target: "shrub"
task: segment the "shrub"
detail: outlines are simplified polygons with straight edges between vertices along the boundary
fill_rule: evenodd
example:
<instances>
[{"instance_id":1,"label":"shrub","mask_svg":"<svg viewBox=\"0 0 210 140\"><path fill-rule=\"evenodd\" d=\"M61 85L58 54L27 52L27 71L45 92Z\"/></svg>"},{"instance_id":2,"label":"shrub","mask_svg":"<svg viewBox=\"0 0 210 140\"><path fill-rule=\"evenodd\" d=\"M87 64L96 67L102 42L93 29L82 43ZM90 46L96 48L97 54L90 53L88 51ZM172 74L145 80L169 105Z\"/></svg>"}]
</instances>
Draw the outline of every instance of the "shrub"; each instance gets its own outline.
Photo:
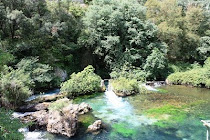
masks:
<instances>
[{"instance_id":1,"label":"shrub","mask_svg":"<svg viewBox=\"0 0 210 140\"><path fill-rule=\"evenodd\" d=\"M24 139L24 135L18 131L18 129L24 127L24 125L17 119L12 118L12 111L7 110L3 108L0 108L0 139L3 140L22 140Z\"/></svg>"},{"instance_id":2,"label":"shrub","mask_svg":"<svg viewBox=\"0 0 210 140\"><path fill-rule=\"evenodd\" d=\"M200 87L201 86L209 87L210 83L210 65L209 67L210 58L208 58L205 62L204 66L202 67L198 66L194 66L191 70L188 70L184 72L177 72L172 74L168 76L167 80L168 80L170 84L182 84L196 86Z\"/></svg>"},{"instance_id":3,"label":"shrub","mask_svg":"<svg viewBox=\"0 0 210 140\"><path fill-rule=\"evenodd\" d=\"M58 111L62 109L71 103L69 100L70 99L65 98L63 99L61 99L54 102L49 105L48 109L51 110L58 110Z\"/></svg>"},{"instance_id":4,"label":"shrub","mask_svg":"<svg viewBox=\"0 0 210 140\"><path fill-rule=\"evenodd\" d=\"M170 73L181 72L182 72L192 69L192 65L189 63L180 62L176 62L172 64L171 62L169 65L169 69Z\"/></svg>"},{"instance_id":5,"label":"shrub","mask_svg":"<svg viewBox=\"0 0 210 140\"><path fill-rule=\"evenodd\" d=\"M74 72L71 76L69 80L61 84L61 92L66 93L68 97L72 97L77 96L83 94L91 93L96 92L101 90L101 80L100 76L99 76L94 73L94 68L90 65L89 65L82 71L76 74Z\"/></svg>"},{"instance_id":6,"label":"shrub","mask_svg":"<svg viewBox=\"0 0 210 140\"><path fill-rule=\"evenodd\" d=\"M17 107L19 105L32 94L32 93L29 87L32 87L33 83L33 82L30 77L29 74L26 74L22 71L24 70L14 70L11 68L5 67L5 69L0 80L0 90L2 94L2 101L5 106Z\"/></svg>"},{"instance_id":7,"label":"shrub","mask_svg":"<svg viewBox=\"0 0 210 140\"><path fill-rule=\"evenodd\" d=\"M45 87L49 82L53 79L51 73L50 75L50 71L52 68L48 65L38 63L38 59L36 58L32 58L28 59L22 59L16 66L17 69L10 68L5 66L4 69L1 74L2 75L0 79L0 90L2 94L2 101L4 105L9 106L17 107L19 105L32 94L31 90Z\"/></svg>"},{"instance_id":8,"label":"shrub","mask_svg":"<svg viewBox=\"0 0 210 140\"><path fill-rule=\"evenodd\" d=\"M128 79L124 77L120 77L120 78L112 80L111 83L114 89L115 93L119 96L124 96L133 94L138 93L139 93L140 90L138 81L135 79Z\"/></svg>"}]
</instances>

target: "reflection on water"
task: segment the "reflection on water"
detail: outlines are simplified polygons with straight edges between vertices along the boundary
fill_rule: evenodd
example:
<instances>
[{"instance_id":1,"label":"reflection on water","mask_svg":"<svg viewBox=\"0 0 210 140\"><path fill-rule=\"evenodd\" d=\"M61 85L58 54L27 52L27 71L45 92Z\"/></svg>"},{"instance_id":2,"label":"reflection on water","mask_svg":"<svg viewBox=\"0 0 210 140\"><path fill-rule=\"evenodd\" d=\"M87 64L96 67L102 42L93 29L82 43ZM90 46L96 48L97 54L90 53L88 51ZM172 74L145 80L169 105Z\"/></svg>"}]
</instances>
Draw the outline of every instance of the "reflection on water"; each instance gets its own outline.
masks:
<instances>
[{"instance_id":1,"label":"reflection on water","mask_svg":"<svg viewBox=\"0 0 210 140\"><path fill-rule=\"evenodd\" d=\"M88 103L92 106L94 115L99 118L104 122L109 125L109 129L105 130L101 133L97 135L85 134L81 134L69 139L76 140L92 140L90 139L99 140L164 140L200 140L205 139L206 130L200 121L202 119L210 119L210 89L193 88L182 86L163 86L158 88L168 92L160 93L162 92L157 92L139 95L131 96L124 98L116 96L112 90L107 90L104 94L100 94L91 98L84 98L78 101ZM166 105L170 105L181 108L183 109L182 116L184 112L187 117L181 120L178 115L179 114L172 116L165 114L164 118L171 117L178 119L182 121L170 123L167 127L162 127L158 125L158 120L153 116L147 116L146 111L155 108L160 108ZM56 139L64 140L69 138L63 137L41 132L41 135L43 139L55 140ZM159 113L165 113L164 112L157 112Z\"/></svg>"}]
</instances>

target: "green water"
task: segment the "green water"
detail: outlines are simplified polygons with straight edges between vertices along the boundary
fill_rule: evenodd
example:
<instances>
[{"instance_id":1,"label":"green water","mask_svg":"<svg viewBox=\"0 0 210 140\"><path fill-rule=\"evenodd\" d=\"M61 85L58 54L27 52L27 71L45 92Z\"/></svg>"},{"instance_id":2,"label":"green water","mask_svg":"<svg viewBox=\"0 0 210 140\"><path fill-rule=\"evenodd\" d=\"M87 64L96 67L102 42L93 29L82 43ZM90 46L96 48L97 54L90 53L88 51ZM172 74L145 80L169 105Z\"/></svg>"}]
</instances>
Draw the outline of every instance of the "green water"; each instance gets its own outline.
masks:
<instances>
[{"instance_id":1,"label":"green water","mask_svg":"<svg viewBox=\"0 0 210 140\"><path fill-rule=\"evenodd\" d=\"M75 99L75 103L85 102L90 104L93 109L92 115L87 115L86 117L80 118L80 126L87 126L94 121L93 114L96 118L100 118L105 124L105 128L100 134L96 135L89 134L85 133L83 129L80 129L78 134L74 137L69 139L82 140L93 140L91 139L100 140L150 140L204 140L206 133L206 129L199 120L206 119L210 119L210 90L202 88L194 88L182 86L163 86L158 88L160 92L155 92L146 94L138 95L122 98L117 97L110 91L92 96L86 96ZM58 139L63 140L69 138L58 136L48 134L48 139Z\"/></svg>"}]
</instances>

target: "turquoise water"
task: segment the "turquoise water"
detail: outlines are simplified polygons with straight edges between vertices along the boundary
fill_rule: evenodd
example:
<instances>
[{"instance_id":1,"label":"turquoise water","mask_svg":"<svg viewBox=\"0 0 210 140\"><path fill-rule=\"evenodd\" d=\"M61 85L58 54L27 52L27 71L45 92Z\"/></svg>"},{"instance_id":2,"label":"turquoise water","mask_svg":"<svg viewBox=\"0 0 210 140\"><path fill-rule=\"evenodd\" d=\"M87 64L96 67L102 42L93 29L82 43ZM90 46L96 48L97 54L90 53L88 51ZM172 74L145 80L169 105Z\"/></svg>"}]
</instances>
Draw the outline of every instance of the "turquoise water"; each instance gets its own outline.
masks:
<instances>
[{"instance_id":1,"label":"turquoise water","mask_svg":"<svg viewBox=\"0 0 210 140\"><path fill-rule=\"evenodd\" d=\"M100 133L98 135L88 134L82 129L78 129L78 134L74 137L70 139L75 140L146 140L201 140L205 139L206 129L199 120L206 119L210 119L210 90L201 88L193 88L182 86L163 86L159 88L159 92L147 93L149 94L136 95L124 98L118 97L111 91L107 91L104 93L99 93L93 96L86 96L75 99L75 103L85 102L91 105L93 109L92 114L97 118L101 119L105 124L105 129ZM39 139L60 140L65 140L69 139L65 137L53 135L46 132L38 133L40 134Z\"/></svg>"}]
</instances>

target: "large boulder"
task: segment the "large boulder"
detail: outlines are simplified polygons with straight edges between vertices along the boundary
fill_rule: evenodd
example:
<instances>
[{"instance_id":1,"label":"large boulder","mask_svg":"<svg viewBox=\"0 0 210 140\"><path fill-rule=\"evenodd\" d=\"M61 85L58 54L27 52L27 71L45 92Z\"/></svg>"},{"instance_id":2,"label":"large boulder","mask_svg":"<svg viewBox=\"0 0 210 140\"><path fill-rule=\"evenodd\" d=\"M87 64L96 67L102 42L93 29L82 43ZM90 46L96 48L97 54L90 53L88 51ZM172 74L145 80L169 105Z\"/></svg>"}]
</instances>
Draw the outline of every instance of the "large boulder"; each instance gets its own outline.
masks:
<instances>
[{"instance_id":1,"label":"large boulder","mask_svg":"<svg viewBox=\"0 0 210 140\"><path fill-rule=\"evenodd\" d=\"M69 137L71 137L75 135L77 129L78 121L78 113L75 109L74 107L70 108L66 107L68 108L65 108L61 111L50 111L49 114L48 122L47 127L47 131L52 133L65 135Z\"/></svg>"},{"instance_id":2,"label":"large boulder","mask_svg":"<svg viewBox=\"0 0 210 140\"><path fill-rule=\"evenodd\" d=\"M19 117L21 121L25 123L31 122L34 124L30 127L32 128L33 126L33 129L46 129L46 128L48 121L48 112L45 110L39 110L41 111L32 112L34 113L29 113L25 115Z\"/></svg>"}]
</instances>

